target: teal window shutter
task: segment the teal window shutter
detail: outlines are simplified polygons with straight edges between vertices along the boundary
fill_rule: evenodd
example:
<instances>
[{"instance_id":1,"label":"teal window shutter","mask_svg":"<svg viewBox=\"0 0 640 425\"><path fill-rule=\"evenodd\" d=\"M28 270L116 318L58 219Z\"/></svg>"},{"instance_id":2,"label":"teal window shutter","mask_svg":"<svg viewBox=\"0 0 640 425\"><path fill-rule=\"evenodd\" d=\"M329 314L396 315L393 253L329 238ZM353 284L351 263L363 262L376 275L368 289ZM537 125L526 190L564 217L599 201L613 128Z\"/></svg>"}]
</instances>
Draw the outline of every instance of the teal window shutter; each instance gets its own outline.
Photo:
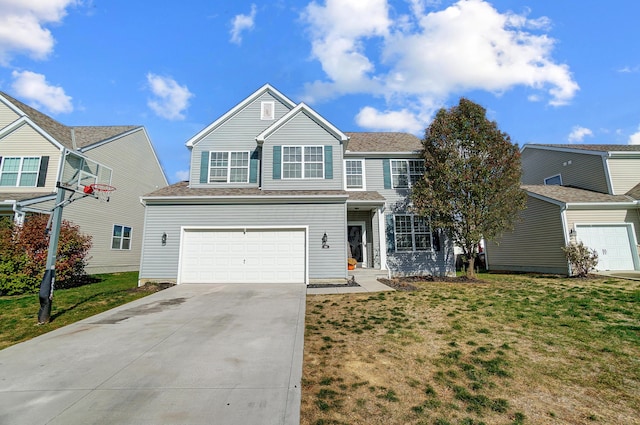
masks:
<instances>
[{"instance_id":1,"label":"teal window shutter","mask_svg":"<svg viewBox=\"0 0 640 425\"><path fill-rule=\"evenodd\" d=\"M325 179L333 179L333 163L332 146L330 145L326 145L328 146L324 146L324 155Z\"/></svg>"},{"instance_id":2,"label":"teal window shutter","mask_svg":"<svg viewBox=\"0 0 640 425\"><path fill-rule=\"evenodd\" d=\"M208 183L209 159L209 151L203 151L201 154L200 180L200 183Z\"/></svg>"},{"instance_id":3,"label":"teal window shutter","mask_svg":"<svg viewBox=\"0 0 640 425\"><path fill-rule=\"evenodd\" d=\"M385 216L386 224L386 235L387 253L391 253L395 252L395 239L394 222L393 215L390 214Z\"/></svg>"},{"instance_id":4,"label":"teal window shutter","mask_svg":"<svg viewBox=\"0 0 640 425\"><path fill-rule=\"evenodd\" d=\"M258 152L257 150L252 152L250 160L249 181L251 183L257 183L258 171L258 162L259 164L258 156Z\"/></svg>"},{"instance_id":5,"label":"teal window shutter","mask_svg":"<svg viewBox=\"0 0 640 425\"><path fill-rule=\"evenodd\" d=\"M273 146L273 180L277 180L281 179L281 169L282 159L281 150L281 146Z\"/></svg>"},{"instance_id":6,"label":"teal window shutter","mask_svg":"<svg viewBox=\"0 0 640 425\"><path fill-rule=\"evenodd\" d=\"M384 188L387 189L392 189L391 173L390 160L388 159L383 159L383 172Z\"/></svg>"},{"instance_id":7,"label":"teal window shutter","mask_svg":"<svg viewBox=\"0 0 640 425\"><path fill-rule=\"evenodd\" d=\"M39 170L38 174L37 187L44 187L46 182L46 178L49 160L49 156L42 156L41 159Z\"/></svg>"}]
</instances>

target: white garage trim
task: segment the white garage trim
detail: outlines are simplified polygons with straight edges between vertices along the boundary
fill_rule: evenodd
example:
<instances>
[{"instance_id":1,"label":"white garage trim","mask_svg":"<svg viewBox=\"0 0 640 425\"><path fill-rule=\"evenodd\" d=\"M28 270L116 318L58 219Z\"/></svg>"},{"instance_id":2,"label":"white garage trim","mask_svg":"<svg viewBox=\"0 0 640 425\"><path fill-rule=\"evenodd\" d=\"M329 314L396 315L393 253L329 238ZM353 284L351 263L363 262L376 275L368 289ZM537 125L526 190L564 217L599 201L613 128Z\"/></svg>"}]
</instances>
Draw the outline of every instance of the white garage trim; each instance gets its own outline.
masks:
<instances>
[{"instance_id":1,"label":"white garage trim","mask_svg":"<svg viewBox=\"0 0 640 425\"><path fill-rule=\"evenodd\" d=\"M575 229L578 240L582 240L588 246L597 251L599 258L597 270L640 270L640 261L638 254L637 242L634 229L633 223L575 223Z\"/></svg>"},{"instance_id":2,"label":"white garage trim","mask_svg":"<svg viewBox=\"0 0 640 425\"><path fill-rule=\"evenodd\" d=\"M177 284L203 282L209 279L202 276L188 276L189 272L185 267L195 267L188 262L202 252L193 250L197 245L191 245L196 237L206 238L212 248L219 242L223 248L227 242L230 251L219 251L216 257L212 257L214 262L220 259L220 264L208 266L204 265L204 276L208 271L212 283L258 283L262 281L275 282L295 282L308 284L309 280L309 226L183 226L180 230L180 247L178 259L178 271ZM303 261L303 269L295 268L289 276L277 277L269 271L267 266L253 264L245 268L244 264L250 265L252 259L272 261L272 271L277 273L279 263L288 257L296 267ZM285 252L285 256L275 254L283 247L286 252L287 245L293 249L291 258ZM269 249L259 249L262 243L270 245ZM244 238L236 243L233 239L236 235ZM285 242L278 245L278 236L282 236ZM232 270L238 270L237 274L233 275ZM275 244L278 250L273 249ZM301 252L297 249L302 246Z\"/></svg>"}]
</instances>

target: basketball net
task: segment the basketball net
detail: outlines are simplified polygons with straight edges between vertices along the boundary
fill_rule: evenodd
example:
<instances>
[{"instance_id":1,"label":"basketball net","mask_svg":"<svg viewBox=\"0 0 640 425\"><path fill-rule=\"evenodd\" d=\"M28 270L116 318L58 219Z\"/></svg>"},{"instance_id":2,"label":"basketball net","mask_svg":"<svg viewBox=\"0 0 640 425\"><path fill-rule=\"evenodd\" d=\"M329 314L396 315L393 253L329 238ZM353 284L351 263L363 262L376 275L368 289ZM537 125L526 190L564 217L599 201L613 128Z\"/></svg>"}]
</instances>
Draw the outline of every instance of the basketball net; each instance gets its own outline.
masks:
<instances>
[{"instance_id":1,"label":"basketball net","mask_svg":"<svg viewBox=\"0 0 640 425\"><path fill-rule=\"evenodd\" d=\"M95 183L90 185L85 186L83 190L85 194L94 196L102 202L109 202L111 193L115 190L115 187L105 184Z\"/></svg>"}]
</instances>

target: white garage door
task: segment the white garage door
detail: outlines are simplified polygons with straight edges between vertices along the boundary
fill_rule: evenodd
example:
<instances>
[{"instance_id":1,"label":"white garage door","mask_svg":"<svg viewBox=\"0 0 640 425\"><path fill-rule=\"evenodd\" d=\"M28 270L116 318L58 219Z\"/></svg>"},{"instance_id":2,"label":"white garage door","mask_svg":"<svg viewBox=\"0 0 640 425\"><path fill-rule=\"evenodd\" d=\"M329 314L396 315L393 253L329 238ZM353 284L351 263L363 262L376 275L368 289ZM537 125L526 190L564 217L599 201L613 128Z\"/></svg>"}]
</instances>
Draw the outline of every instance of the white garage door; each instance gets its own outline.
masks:
<instances>
[{"instance_id":1,"label":"white garage door","mask_svg":"<svg viewBox=\"0 0 640 425\"><path fill-rule=\"evenodd\" d=\"M185 229L182 238L180 261L180 283L304 283L306 275L306 231L302 229Z\"/></svg>"},{"instance_id":2,"label":"white garage door","mask_svg":"<svg viewBox=\"0 0 640 425\"><path fill-rule=\"evenodd\" d=\"M632 246L632 239L629 226L623 225L576 225L577 238L587 246L597 251L598 255L597 270L634 270Z\"/></svg>"}]
</instances>

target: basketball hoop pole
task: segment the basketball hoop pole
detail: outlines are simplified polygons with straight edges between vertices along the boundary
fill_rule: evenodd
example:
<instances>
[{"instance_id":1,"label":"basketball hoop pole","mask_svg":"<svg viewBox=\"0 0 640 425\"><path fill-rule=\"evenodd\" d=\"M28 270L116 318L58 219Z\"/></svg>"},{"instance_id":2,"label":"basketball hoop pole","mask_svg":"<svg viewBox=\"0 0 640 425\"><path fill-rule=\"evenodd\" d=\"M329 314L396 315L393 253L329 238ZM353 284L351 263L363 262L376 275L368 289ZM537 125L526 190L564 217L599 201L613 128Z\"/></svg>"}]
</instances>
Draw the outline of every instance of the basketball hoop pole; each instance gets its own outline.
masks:
<instances>
[{"instance_id":1,"label":"basketball hoop pole","mask_svg":"<svg viewBox=\"0 0 640 425\"><path fill-rule=\"evenodd\" d=\"M65 199L65 189L58 187L55 206L52 212L51 229L49 229L49 243L47 257L46 268L45 273L41 282L39 294L40 306L38 314L38 323L43 324L49 322L51 314L54 287L55 283L55 267L59 237L62 220L62 212Z\"/></svg>"}]
</instances>

